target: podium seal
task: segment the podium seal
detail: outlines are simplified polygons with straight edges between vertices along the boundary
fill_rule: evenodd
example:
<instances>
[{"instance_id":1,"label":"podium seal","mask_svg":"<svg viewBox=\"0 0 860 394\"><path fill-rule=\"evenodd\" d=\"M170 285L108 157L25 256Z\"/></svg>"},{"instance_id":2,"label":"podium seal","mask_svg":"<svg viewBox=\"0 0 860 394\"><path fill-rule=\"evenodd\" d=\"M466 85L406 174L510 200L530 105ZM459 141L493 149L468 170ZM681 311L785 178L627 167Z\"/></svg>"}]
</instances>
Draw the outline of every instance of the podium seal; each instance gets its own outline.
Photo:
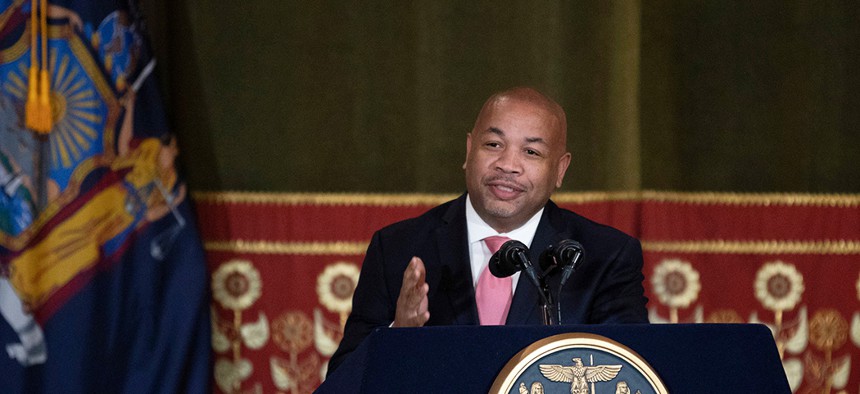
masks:
<instances>
[{"instance_id":1,"label":"podium seal","mask_svg":"<svg viewBox=\"0 0 860 394\"><path fill-rule=\"evenodd\" d=\"M610 393L623 394L664 394L668 392L660 378L649 364L639 355L628 347L606 337L585 333L567 333L544 338L528 346L516 354L505 366L495 380L490 392L494 394L532 394L555 393L588 394Z\"/></svg>"}]
</instances>

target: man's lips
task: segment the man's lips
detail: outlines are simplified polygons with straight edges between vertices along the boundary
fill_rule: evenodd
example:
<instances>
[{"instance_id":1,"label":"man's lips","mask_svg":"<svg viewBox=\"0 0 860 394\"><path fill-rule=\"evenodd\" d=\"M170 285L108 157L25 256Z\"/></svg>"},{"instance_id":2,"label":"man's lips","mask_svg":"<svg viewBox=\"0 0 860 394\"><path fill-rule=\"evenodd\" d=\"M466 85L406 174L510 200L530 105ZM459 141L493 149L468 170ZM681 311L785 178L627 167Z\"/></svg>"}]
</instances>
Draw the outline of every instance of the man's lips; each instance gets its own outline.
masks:
<instances>
[{"instance_id":1,"label":"man's lips","mask_svg":"<svg viewBox=\"0 0 860 394\"><path fill-rule=\"evenodd\" d=\"M499 180L493 180L486 183L492 194L502 200L507 200L515 198L526 191L525 187L515 182Z\"/></svg>"}]
</instances>

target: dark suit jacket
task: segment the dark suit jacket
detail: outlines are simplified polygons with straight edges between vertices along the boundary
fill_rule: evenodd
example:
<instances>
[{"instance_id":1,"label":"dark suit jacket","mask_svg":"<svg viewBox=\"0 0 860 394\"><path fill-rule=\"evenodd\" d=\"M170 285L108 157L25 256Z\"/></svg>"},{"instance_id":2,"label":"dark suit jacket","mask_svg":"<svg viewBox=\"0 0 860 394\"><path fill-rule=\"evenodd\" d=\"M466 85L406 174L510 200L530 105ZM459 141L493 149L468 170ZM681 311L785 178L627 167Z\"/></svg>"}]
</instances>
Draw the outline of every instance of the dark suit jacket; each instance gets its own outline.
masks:
<instances>
[{"instance_id":1,"label":"dark suit jacket","mask_svg":"<svg viewBox=\"0 0 860 394\"><path fill-rule=\"evenodd\" d=\"M354 296L352 311L346 323L344 337L329 364L329 374L377 327L387 327L393 322L404 270L413 256L421 257L425 265L430 317L426 325L479 325L469 259L464 196L436 207L419 217L392 224L375 233L368 249ZM546 205L530 248L530 259L537 267L539 255L550 245L564 239L573 239L583 244L584 256L578 269L567 283L559 300L563 324L648 323L642 271L643 261L640 243L636 239L608 226L598 224L572 212L560 208L550 200ZM520 277L505 325L541 325L542 319L538 290L524 277ZM554 295L558 289L559 275L549 275L547 281Z\"/></svg>"}]
</instances>

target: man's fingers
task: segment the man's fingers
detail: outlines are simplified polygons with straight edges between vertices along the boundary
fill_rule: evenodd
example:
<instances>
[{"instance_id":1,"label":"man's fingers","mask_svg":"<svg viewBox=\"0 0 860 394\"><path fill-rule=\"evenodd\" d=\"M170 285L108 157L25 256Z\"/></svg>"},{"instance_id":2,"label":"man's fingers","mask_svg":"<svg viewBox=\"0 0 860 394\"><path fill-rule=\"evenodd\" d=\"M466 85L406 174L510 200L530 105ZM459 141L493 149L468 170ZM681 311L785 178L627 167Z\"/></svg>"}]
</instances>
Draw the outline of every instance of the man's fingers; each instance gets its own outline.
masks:
<instances>
[{"instance_id":1,"label":"man's fingers","mask_svg":"<svg viewBox=\"0 0 860 394\"><path fill-rule=\"evenodd\" d=\"M424 283L411 289L410 294L408 299L410 308L418 309L423 301L426 301L428 292L428 284Z\"/></svg>"},{"instance_id":2,"label":"man's fingers","mask_svg":"<svg viewBox=\"0 0 860 394\"><path fill-rule=\"evenodd\" d=\"M423 262L419 257L413 257L404 272L404 286L408 286L412 287L417 286L424 282L425 278L425 270Z\"/></svg>"},{"instance_id":3,"label":"man's fingers","mask_svg":"<svg viewBox=\"0 0 860 394\"><path fill-rule=\"evenodd\" d=\"M416 311L416 317L420 325L423 325L429 318L429 303L427 295L429 291L429 285L425 283L421 288L422 297L419 301Z\"/></svg>"},{"instance_id":4,"label":"man's fingers","mask_svg":"<svg viewBox=\"0 0 860 394\"><path fill-rule=\"evenodd\" d=\"M416 282L413 288L413 295L414 299L412 300L416 305L416 306L422 302L426 303L429 287L425 280L426 278L426 271L422 260L418 257L413 257L412 262L414 265L414 269L416 273Z\"/></svg>"},{"instance_id":5,"label":"man's fingers","mask_svg":"<svg viewBox=\"0 0 860 394\"><path fill-rule=\"evenodd\" d=\"M413 257L412 261L415 265L415 268L418 272L418 276L417 280L418 285L424 284L426 281L426 270L423 261L418 257Z\"/></svg>"},{"instance_id":6,"label":"man's fingers","mask_svg":"<svg viewBox=\"0 0 860 394\"><path fill-rule=\"evenodd\" d=\"M414 266L415 258L413 258L407 266L404 271L403 278L403 283L402 287L405 289L414 286L417 280L417 277Z\"/></svg>"},{"instance_id":7,"label":"man's fingers","mask_svg":"<svg viewBox=\"0 0 860 394\"><path fill-rule=\"evenodd\" d=\"M407 326L416 327L421 326L429 320L428 303L428 298L429 286L426 282L426 271L422 260L417 257L413 257L404 271L403 280L400 293L397 304L396 316L394 326L400 327Z\"/></svg>"},{"instance_id":8,"label":"man's fingers","mask_svg":"<svg viewBox=\"0 0 860 394\"><path fill-rule=\"evenodd\" d=\"M416 265L416 258L413 257L406 269L404 271L403 283L401 287L401 296L406 303L411 305L417 302L420 296L416 291L420 284L419 280L421 275L417 266Z\"/></svg>"},{"instance_id":9,"label":"man's fingers","mask_svg":"<svg viewBox=\"0 0 860 394\"><path fill-rule=\"evenodd\" d=\"M413 257L410 262L409 269L411 269L414 276L415 286L420 287L425 281L426 273L424 264L422 260L418 257Z\"/></svg>"}]
</instances>

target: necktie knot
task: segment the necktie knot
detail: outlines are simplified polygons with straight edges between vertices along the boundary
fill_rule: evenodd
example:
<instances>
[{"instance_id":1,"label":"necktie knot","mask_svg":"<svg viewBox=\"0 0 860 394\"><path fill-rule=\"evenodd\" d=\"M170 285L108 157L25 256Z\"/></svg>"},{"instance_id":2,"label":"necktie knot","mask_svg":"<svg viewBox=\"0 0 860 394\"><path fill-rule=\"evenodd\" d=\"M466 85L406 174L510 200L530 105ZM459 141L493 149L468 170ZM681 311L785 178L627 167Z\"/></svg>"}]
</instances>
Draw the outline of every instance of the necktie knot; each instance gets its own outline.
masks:
<instances>
[{"instance_id":1,"label":"necktie knot","mask_svg":"<svg viewBox=\"0 0 860 394\"><path fill-rule=\"evenodd\" d=\"M510 240L510 238L502 236L492 236L482 239L487 246L489 250L493 254L497 252L504 243Z\"/></svg>"}]
</instances>

